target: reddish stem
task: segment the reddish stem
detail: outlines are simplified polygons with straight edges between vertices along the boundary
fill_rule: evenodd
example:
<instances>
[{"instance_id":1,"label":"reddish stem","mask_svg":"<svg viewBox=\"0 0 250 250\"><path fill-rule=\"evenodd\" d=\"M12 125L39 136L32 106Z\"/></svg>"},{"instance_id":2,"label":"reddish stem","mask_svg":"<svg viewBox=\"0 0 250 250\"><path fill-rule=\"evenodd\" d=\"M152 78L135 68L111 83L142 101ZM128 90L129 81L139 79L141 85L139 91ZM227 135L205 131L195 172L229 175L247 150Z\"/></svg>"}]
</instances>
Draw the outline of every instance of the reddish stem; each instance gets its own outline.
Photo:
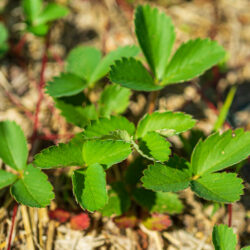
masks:
<instances>
[{"instance_id":1,"label":"reddish stem","mask_svg":"<svg viewBox=\"0 0 250 250\"><path fill-rule=\"evenodd\" d=\"M231 227L232 225L232 204L228 204L228 226Z\"/></svg>"},{"instance_id":2,"label":"reddish stem","mask_svg":"<svg viewBox=\"0 0 250 250\"><path fill-rule=\"evenodd\" d=\"M15 53L18 55L20 55L23 48L26 42L27 34L24 34L18 43L14 48Z\"/></svg>"},{"instance_id":3,"label":"reddish stem","mask_svg":"<svg viewBox=\"0 0 250 250\"><path fill-rule=\"evenodd\" d=\"M18 204L16 202L13 209L12 219L10 232L8 241L8 245L7 250L10 250L11 248L12 237L14 228L15 220L17 213L18 208Z\"/></svg>"}]
</instances>

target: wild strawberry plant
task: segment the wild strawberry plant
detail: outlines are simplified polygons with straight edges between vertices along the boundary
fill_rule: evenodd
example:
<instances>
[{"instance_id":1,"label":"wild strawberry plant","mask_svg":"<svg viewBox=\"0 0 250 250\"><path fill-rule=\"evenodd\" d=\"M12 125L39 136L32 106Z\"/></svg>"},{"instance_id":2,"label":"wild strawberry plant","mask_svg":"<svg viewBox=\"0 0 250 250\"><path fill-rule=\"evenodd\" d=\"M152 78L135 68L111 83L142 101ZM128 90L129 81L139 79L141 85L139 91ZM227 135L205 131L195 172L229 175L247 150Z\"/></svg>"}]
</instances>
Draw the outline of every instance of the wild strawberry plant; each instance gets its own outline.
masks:
<instances>
[{"instance_id":1,"label":"wild strawberry plant","mask_svg":"<svg viewBox=\"0 0 250 250\"><path fill-rule=\"evenodd\" d=\"M77 201L82 208L92 212L99 210L105 216L115 215L119 216L129 211L134 201L150 213L178 213L182 211L183 206L176 193L190 187L196 195L207 200L223 203L231 203L239 200L243 190L242 180L234 173L228 173L223 170L247 158L250 153L250 132L244 132L243 129L229 130L222 133L217 132L198 142L192 150L191 162L171 152L171 144L169 139L193 128L196 122L191 116L180 112L156 112L144 115L136 125L121 114L127 109L132 90L143 91L158 91L168 85L191 80L221 61L225 55L224 49L216 42L209 39L195 39L182 44L173 54L172 50L175 40L174 27L170 18L156 9L147 5L137 7L135 15L135 30L140 48L145 57L148 67L144 66L144 61L134 58L141 51L135 46L122 47L102 57L101 51L91 47L78 47L72 50L67 57L65 71L47 84L46 91L54 100L56 105L68 122L79 127L83 130L67 143L61 143L43 150L35 156L32 165L27 163L27 146L20 128L13 122L2 122L0 128L0 156L4 162L15 170L11 172L1 171L1 187L11 185L11 193L18 202L26 205L39 207L48 205L53 196L52 189L41 169L49 169L78 166L72 175L73 192ZM132 153L135 159L126 169L120 180L109 183L107 191L106 174L112 166L118 169L118 164L127 159ZM108 73L112 84L108 84L102 92L99 99L96 103L90 100L89 93L103 84L102 80ZM151 219L145 218L144 225L155 225ZM170 225L169 221L165 217L165 225ZM157 222L160 216L154 215Z\"/></svg>"}]
</instances>

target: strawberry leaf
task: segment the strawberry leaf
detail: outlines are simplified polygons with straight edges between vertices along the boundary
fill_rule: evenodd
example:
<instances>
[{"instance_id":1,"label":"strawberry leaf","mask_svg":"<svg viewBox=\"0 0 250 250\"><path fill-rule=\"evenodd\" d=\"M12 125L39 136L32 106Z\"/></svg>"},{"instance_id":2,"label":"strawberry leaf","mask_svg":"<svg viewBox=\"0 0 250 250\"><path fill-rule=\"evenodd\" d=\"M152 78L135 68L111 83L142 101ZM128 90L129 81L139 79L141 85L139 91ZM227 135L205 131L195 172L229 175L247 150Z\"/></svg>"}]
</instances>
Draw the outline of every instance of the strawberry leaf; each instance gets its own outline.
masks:
<instances>
[{"instance_id":1,"label":"strawberry leaf","mask_svg":"<svg viewBox=\"0 0 250 250\"><path fill-rule=\"evenodd\" d=\"M149 167L144 171L144 175L141 179L145 188L153 190L153 191L174 192L182 190L188 187L191 177L191 175L188 164L184 159L175 156L169 160L165 165L158 163L153 164L155 165L149 165Z\"/></svg>"},{"instance_id":2,"label":"strawberry leaf","mask_svg":"<svg viewBox=\"0 0 250 250\"><path fill-rule=\"evenodd\" d=\"M225 57L225 50L216 42L209 39L201 39L197 39L188 41L187 43L183 43L178 49L171 60L167 67L164 75L163 84L164 85L172 84L190 80L195 77L201 75L202 73L218 63Z\"/></svg>"},{"instance_id":3,"label":"strawberry leaf","mask_svg":"<svg viewBox=\"0 0 250 250\"><path fill-rule=\"evenodd\" d=\"M106 175L104 170L102 166L98 164L94 164L86 168L75 170L72 178L74 195L75 195L77 201L83 209L87 209L88 211L93 212L100 209L104 207L108 200L108 197L106 189L106 178L105 180Z\"/></svg>"},{"instance_id":4,"label":"strawberry leaf","mask_svg":"<svg viewBox=\"0 0 250 250\"><path fill-rule=\"evenodd\" d=\"M213 229L212 238L215 250L234 250L236 249L237 241L236 235L234 233L232 228L222 224L220 225L215 225Z\"/></svg>"},{"instance_id":5,"label":"strawberry leaf","mask_svg":"<svg viewBox=\"0 0 250 250\"><path fill-rule=\"evenodd\" d=\"M111 81L115 83L120 84L124 87L140 91L155 91L160 89L164 87L157 85L155 85L153 78L140 61L136 60L133 58L122 58L122 60L116 61L115 64L111 66L110 77Z\"/></svg>"},{"instance_id":6,"label":"strawberry leaf","mask_svg":"<svg viewBox=\"0 0 250 250\"><path fill-rule=\"evenodd\" d=\"M193 120L191 116L183 113L177 112L178 113L171 112L167 111L169 112L162 112L164 113L156 112L155 112L151 114L146 114L140 121L137 127L137 129L136 134L137 138L144 137L147 133L151 131L155 131L164 136L167 136L181 133L192 128L195 124L195 120Z\"/></svg>"},{"instance_id":7,"label":"strawberry leaf","mask_svg":"<svg viewBox=\"0 0 250 250\"><path fill-rule=\"evenodd\" d=\"M113 84L107 86L102 93L100 98L99 101L99 110L100 116L104 116L107 117L111 115L112 114L116 115L124 112L128 106L129 104L129 99L131 95L132 94L130 90L126 88L124 88L118 85Z\"/></svg>"},{"instance_id":8,"label":"strawberry leaf","mask_svg":"<svg viewBox=\"0 0 250 250\"><path fill-rule=\"evenodd\" d=\"M143 6L138 6L136 10L135 17L135 29L138 41L147 60L152 70L156 76L159 81L163 77L173 45L175 40L175 36L174 27L170 18L163 13L160 13L157 8L152 8L148 5Z\"/></svg>"},{"instance_id":9,"label":"strawberry leaf","mask_svg":"<svg viewBox=\"0 0 250 250\"><path fill-rule=\"evenodd\" d=\"M11 173L0 169L0 189L1 189L10 185L14 183L17 179L17 175Z\"/></svg>"},{"instance_id":10,"label":"strawberry leaf","mask_svg":"<svg viewBox=\"0 0 250 250\"><path fill-rule=\"evenodd\" d=\"M87 85L86 81L82 79L77 76L70 73L64 73L57 77L56 77L51 81L47 84L46 88L49 95L56 98L61 97L74 95L79 93L84 89L88 86Z\"/></svg>"},{"instance_id":11,"label":"strawberry leaf","mask_svg":"<svg viewBox=\"0 0 250 250\"><path fill-rule=\"evenodd\" d=\"M150 190L146 190L143 188L138 188L133 191L133 196L136 202L141 206L146 209L150 212L166 213L173 214L182 212L183 206L182 202L178 199L178 195L168 192L154 192Z\"/></svg>"},{"instance_id":12,"label":"strawberry leaf","mask_svg":"<svg viewBox=\"0 0 250 250\"><path fill-rule=\"evenodd\" d=\"M20 126L15 123L16 122L6 121L2 121L4 122L0 122L0 158L2 158L3 162L11 167L16 170L23 170L25 169L28 156L28 151L26 139Z\"/></svg>"},{"instance_id":13,"label":"strawberry leaf","mask_svg":"<svg viewBox=\"0 0 250 250\"><path fill-rule=\"evenodd\" d=\"M108 166L109 167L113 165L126 159L131 152L131 148L130 144L122 141L102 140L89 140L84 143L83 148L83 158L85 162L87 165L91 165L95 163L97 163Z\"/></svg>"},{"instance_id":14,"label":"strawberry leaf","mask_svg":"<svg viewBox=\"0 0 250 250\"><path fill-rule=\"evenodd\" d=\"M200 141L196 146L192 154L191 161L191 167L194 174L199 176L221 170L228 167L233 165L247 158L250 154L250 132L244 132L243 129L238 129L233 132L229 130L220 135L218 132L210 136L204 141Z\"/></svg>"},{"instance_id":15,"label":"strawberry leaf","mask_svg":"<svg viewBox=\"0 0 250 250\"><path fill-rule=\"evenodd\" d=\"M41 153L36 154L33 163L37 167L46 169L47 168L51 169L52 168L56 168L72 166L82 166L84 163L82 156L82 149L84 140L82 136L82 134L77 134L69 143L63 144L65 143L61 143L56 146L52 146L45 149L40 152Z\"/></svg>"},{"instance_id":16,"label":"strawberry leaf","mask_svg":"<svg viewBox=\"0 0 250 250\"><path fill-rule=\"evenodd\" d=\"M14 197L16 201L24 205L32 207L45 207L49 205L52 199L54 199L54 194L52 190L53 188L48 179L47 175L44 174L41 170L34 167L30 164L31 165L28 165L23 174L21 178L16 181L11 187L11 193L13 197Z\"/></svg>"},{"instance_id":17,"label":"strawberry leaf","mask_svg":"<svg viewBox=\"0 0 250 250\"><path fill-rule=\"evenodd\" d=\"M239 200L241 195L243 194L243 190L244 186L242 184L242 179L236 177L236 174L232 173L209 173L211 174L207 174L196 180L192 180L190 184L191 185L191 189L199 196L207 200L210 200L218 202L231 203Z\"/></svg>"},{"instance_id":18,"label":"strawberry leaf","mask_svg":"<svg viewBox=\"0 0 250 250\"><path fill-rule=\"evenodd\" d=\"M95 121L85 129L84 134L85 138L100 138L105 135L109 135L111 133L110 132L118 130L123 130L127 131L130 135L134 135L135 128L134 124L128 121L125 117L119 116L112 116L109 118L100 118L99 120Z\"/></svg>"}]
</instances>

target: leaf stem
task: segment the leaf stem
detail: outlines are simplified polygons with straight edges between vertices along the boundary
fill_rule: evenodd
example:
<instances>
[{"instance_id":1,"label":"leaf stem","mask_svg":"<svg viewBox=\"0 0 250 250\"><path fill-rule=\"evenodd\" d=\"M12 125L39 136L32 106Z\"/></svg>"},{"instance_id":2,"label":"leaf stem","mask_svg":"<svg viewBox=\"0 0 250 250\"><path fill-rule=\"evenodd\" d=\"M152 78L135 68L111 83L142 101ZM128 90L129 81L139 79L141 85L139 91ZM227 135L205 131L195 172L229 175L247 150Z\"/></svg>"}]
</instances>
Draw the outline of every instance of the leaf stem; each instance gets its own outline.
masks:
<instances>
[{"instance_id":1,"label":"leaf stem","mask_svg":"<svg viewBox=\"0 0 250 250\"><path fill-rule=\"evenodd\" d=\"M156 103L156 101L158 97L160 91L155 91L151 92L149 96L149 100L148 113L151 114L152 114L155 109Z\"/></svg>"},{"instance_id":2,"label":"leaf stem","mask_svg":"<svg viewBox=\"0 0 250 250\"><path fill-rule=\"evenodd\" d=\"M228 226L231 227L232 225L232 204L228 204Z\"/></svg>"},{"instance_id":3,"label":"leaf stem","mask_svg":"<svg viewBox=\"0 0 250 250\"><path fill-rule=\"evenodd\" d=\"M17 216L18 205L16 202L13 209L12 219L11 222L10 235L9 233L8 245L7 250L10 250L11 248L12 237L14 229L16 214Z\"/></svg>"}]
</instances>

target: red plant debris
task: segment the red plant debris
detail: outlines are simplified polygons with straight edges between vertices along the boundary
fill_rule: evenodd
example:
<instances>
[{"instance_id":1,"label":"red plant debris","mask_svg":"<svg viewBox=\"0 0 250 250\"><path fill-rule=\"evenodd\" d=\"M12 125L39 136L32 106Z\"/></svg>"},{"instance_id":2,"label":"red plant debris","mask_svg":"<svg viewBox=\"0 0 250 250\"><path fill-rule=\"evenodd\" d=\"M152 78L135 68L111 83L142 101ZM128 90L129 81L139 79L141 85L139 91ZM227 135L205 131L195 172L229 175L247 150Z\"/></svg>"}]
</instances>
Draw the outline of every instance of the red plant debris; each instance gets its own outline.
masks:
<instances>
[{"instance_id":1,"label":"red plant debris","mask_svg":"<svg viewBox=\"0 0 250 250\"><path fill-rule=\"evenodd\" d=\"M69 220L70 216L71 216L69 212L65 210L58 208L57 209L49 211L49 215L50 219L52 219L58 221L62 223L64 223Z\"/></svg>"},{"instance_id":2,"label":"red plant debris","mask_svg":"<svg viewBox=\"0 0 250 250\"><path fill-rule=\"evenodd\" d=\"M70 222L71 228L75 230L86 230L90 225L90 219L87 213L81 213L77 215L71 217Z\"/></svg>"}]
</instances>

